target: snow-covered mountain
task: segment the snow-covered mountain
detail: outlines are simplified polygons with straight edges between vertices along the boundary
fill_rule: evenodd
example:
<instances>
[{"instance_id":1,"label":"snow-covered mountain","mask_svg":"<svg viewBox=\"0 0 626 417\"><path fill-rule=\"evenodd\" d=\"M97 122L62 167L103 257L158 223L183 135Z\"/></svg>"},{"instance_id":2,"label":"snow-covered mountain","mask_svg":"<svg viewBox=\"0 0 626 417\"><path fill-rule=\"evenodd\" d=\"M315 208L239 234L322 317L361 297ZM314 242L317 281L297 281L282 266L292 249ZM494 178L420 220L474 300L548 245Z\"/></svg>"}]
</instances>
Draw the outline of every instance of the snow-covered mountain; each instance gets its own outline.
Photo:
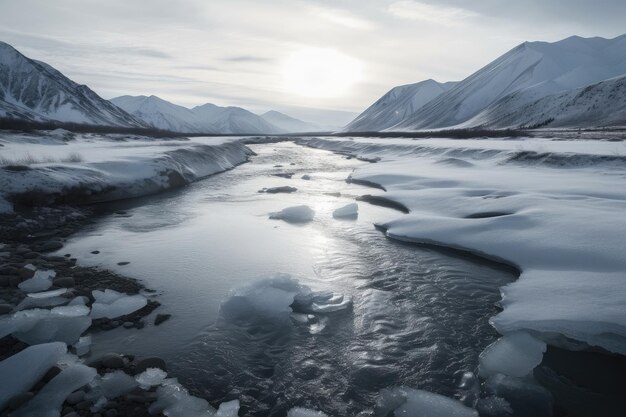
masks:
<instances>
[{"instance_id":1,"label":"snow-covered mountain","mask_svg":"<svg viewBox=\"0 0 626 417\"><path fill-rule=\"evenodd\" d=\"M155 96L122 96L111 99L113 103L147 124L156 128L186 133L208 133L241 134L247 133L260 134L267 134L282 133L283 130L266 121L262 117L242 108L236 107L222 107L209 103L189 109L172 103Z\"/></svg>"},{"instance_id":2,"label":"snow-covered mountain","mask_svg":"<svg viewBox=\"0 0 626 417\"><path fill-rule=\"evenodd\" d=\"M127 95L114 98L109 100L114 104L140 120L155 128L177 132L193 133L192 132L212 133L216 132L215 128L209 123L204 123L198 115L191 110L182 106L177 105L153 95L151 96L131 96Z\"/></svg>"},{"instance_id":3,"label":"snow-covered mountain","mask_svg":"<svg viewBox=\"0 0 626 417\"><path fill-rule=\"evenodd\" d=\"M144 127L143 123L108 101L100 97L86 86L77 84L49 65L45 63L27 58L8 44L0 42L0 118L14 118L35 121L55 121L110 126L133 127Z\"/></svg>"},{"instance_id":4,"label":"snow-covered mountain","mask_svg":"<svg viewBox=\"0 0 626 417\"><path fill-rule=\"evenodd\" d=\"M236 107L221 107L208 103L203 105L195 107L191 109L202 121L208 123L215 128L217 132L236 134L243 133L266 134L283 133L281 129L265 121L262 117L242 108Z\"/></svg>"},{"instance_id":5,"label":"snow-covered mountain","mask_svg":"<svg viewBox=\"0 0 626 417\"><path fill-rule=\"evenodd\" d=\"M321 126L317 124L303 121L292 117L277 111L272 110L260 115L264 120L288 133L318 132L326 130Z\"/></svg>"},{"instance_id":6,"label":"snow-covered mountain","mask_svg":"<svg viewBox=\"0 0 626 417\"><path fill-rule=\"evenodd\" d=\"M579 88L605 80L626 74L626 34L613 39L571 37L554 43L540 42L526 42L518 46L468 77L420 108L400 122L389 128L389 130L411 130L474 126L489 122L483 117L476 117L490 106L512 94L517 94L514 102L520 107L550 95Z\"/></svg>"},{"instance_id":7,"label":"snow-covered mountain","mask_svg":"<svg viewBox=\"0 0 626 417\"><path fill-rule=\"evenodd\" d=\"M393 88L374 103L342 130L349 132L356 132L379 131L389 128L401 122L429 102L454 86L455 82L440 83L430 79L416 83L399 86Z\"/></svg>"},{"instance_id":8,"label":"snow-covered mountain","mask_svg":"<svg viewBox=\"0 0 626 417\"><path fill-rule=\"evenodd\" d=\"M521 91L512 94L498 101L469 121L470 125L492 128L585 127L595 127L626 126L626 75L579 88L549 95L532 102L527 96L526 91Z\"/></svg>"}]
</instances>

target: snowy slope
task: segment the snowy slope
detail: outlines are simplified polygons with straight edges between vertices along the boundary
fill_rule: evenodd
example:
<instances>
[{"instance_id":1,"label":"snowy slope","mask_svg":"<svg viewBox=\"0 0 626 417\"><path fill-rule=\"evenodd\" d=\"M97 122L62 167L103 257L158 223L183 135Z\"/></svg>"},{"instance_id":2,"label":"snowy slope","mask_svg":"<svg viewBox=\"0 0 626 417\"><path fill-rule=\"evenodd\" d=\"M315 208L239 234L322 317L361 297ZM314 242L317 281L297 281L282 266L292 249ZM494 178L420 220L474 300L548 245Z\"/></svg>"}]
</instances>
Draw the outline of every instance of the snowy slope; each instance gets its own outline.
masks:
<instances>
[{"instance_id":1,"label":"snowy slope","mask_svg":"<svg viewBox=\"0 0 626 417\"><path fill-rule=\"evenodd\" d=\"M535 101L530 102L525 91L514 93L500 100L483 111L466 124L474 126L483 126L491 128L575 127L626 126L626 75L580 88L550 95Z\"/></svg>"},{"instance_id":2,"label":"snowy slope","mask_svg":"<svg viewBox=\"0 0 626 417\"><path fill-rule=\"evenodd\" d=\"M317 132L325 130L323 127L314 123L306 122L292 117L280 112L272 110L260 115L264 120L286 132L290 133L303 132Z\"/></svg>"},{"instance_id":3,"label":"snowy slope","mask_svg":"<svg viewBox=\"0 0 626 417\"><path fill-rule=\"evenodd\" d=\"M493 325L503 336L524 330L548 343L571 349L576 341L626 355L626 290L624 246L626 242L626 190L624 186L626 144L618 142L572 140L552 141L543 139L505 140L472 140L426 139L422 140L357 138L351 140L331 138L300 139L301 144L366 158L381 158L379 163L366 165L354 171L350 178L383 186L381 195L408 208L409 213L383 225L388 237L399 240L432 244L460 249L515 265L522 273L517 281L502 288L502 312L492 318Z\"/></svg>"},{"instance_id":4,"label":"snowy slope","mask_svg":"<svg viewBox=\"0 0 626 417\"><path fill-rule=\"evenodd\" d=\"M200 119L202 123L206 123L214 127L217 132L225 134L242 134L246 133L265 134L282 133L282 130L266 121L262 117L242 108L236 107L221 107L208 103L203 105L194 107L190 110Z\"/></svg>"},{"instance_id":5,"label":"snowy slope","mask_svg":"<svg viewBox=\"0 0 626 417\"><path fill-rule=\"evenodd\" d=\"M208 123L202 123L201 119L193 112L189 109L172 103L155 96L131 96L127 95L111 99L110 101L130 114L153 127L160 129L178 132L190 133L194 132L211 133L215 133L215 128Z\"/></svg>"},{"instance_id":6,"label":"snowy slope","mask_svg":"<svg viewBox=\"0 0 626 417\"><path fill-rule=\"evenodd\" d=\"M48 120L99 125L131 127L144 127L143 123L139 121L116 106L100 97L86 86L77 84L47 64L27 58L8 44L0 42L0 117L14 117L42 121Z\"/></svg>"},{"instance_id":7,"label":"snowy slope","mask_svg":"<svg viewBox=\"0 0 626 417\"><path fill-rule=\"evenodd\" d=\"M442 84L431 79L412 84L399 86L393 88L374 103L343 129L343 131L352 132L379 131L393 126L401 122L423 106L449 89L457 83L452 82L443 83Z\"/></svg>"},{"instance_id":8,"label":"snowy slope","mask_svg":"<svg viewBox=\"0 0 626 417\"><path fill-rule=\"evenodd\" d=\"M418 110L403 121L394 126L391 130L409 130L451 127L463 124L498 100L518 91L525 90L524 99L533 101L557 92L579 88L600 81L626 74L626 35L612 39L571 37L555 43L539 42L527 42L520 45L465 79ZM528 104L521 101L519 105Z\"/></svg>"}]
</instances>

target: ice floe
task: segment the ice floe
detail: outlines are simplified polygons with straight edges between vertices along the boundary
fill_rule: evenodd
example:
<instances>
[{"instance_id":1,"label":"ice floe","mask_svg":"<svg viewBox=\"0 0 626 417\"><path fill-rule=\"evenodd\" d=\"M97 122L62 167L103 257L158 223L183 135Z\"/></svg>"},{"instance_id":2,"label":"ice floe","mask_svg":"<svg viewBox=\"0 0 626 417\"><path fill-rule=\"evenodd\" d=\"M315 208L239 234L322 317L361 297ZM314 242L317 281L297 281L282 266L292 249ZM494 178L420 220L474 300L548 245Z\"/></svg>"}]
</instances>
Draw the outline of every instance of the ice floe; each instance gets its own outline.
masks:
<instances>
[{"instance_id":1,"label":"ice floe","mask_svg":"<svg viewBox=\"0 0 626 417\"><path fill-rule=\"evenodd\" d=\"M50 309L32 309L15 312L11 316L0 319L0 338L10 334L22 341L31 345L55 341L60 341L70 345L75 343L86 329L91 325L91 320L88 316L89 308L85 306L63 306Z\"/></svg>"},{"instance_id":2,"label":"ice floe","mask_svg":"<svg viewBox=\"0 0 626 417\"><path fill-rule=\"evenodd\" d=\"M38 292L48 290L52 285L52 279L56 276L56 272L51 270L38 270L34 273L33 277L26 280L19 284L18 286L22 291L30 293L34 292Z\"/></svg>"},{"instance_id":3,"label":"ice floe","mask_svg":"<svg viewBox=\"0 0 626 417\"><path fill-rule=\"evenodd\" d=\"M518 331L504 336L486 348L480 355L480 375L486 378L492 375L499 373L514 377L523 377L529 375L538 364L542 361L543 355L546 350L546 343L535 338L526 332Z\"/></svg>"},{"instance_id":4,"label":"ice floe","mask_svg":"<svg viewBox=\"0 0 626 417\"><path fill-rule=\"evenodd\" d=\"M280 211L270 213L269 218L272 219L285 220L283 221L294 223L305 223L313 220L315 213L313 209L306 205L299 205L286 208Z\"/></svg>"},{"instance_id":5,"label":"ice floe","mask_svg":"<svg viewBox=\"0 0 626 417\"><path fill-rule=\"evenodd\" d=\"M320 411L317 411L309 409L298 407L289 410L287 414L287 417L328 417L328 415Z\"/></svg>"},{"instance_id":6,"label":"ice floe","mask_svg":"<svg viewBox=\"0 0 626 417\"><path fill-rule=\"evenodd\" d=\"M390 415L399 416L422 417L478 417L477 411L462 404L460 401L437 394L422 390L402 387L383 391L375 409L375 417L385 417Z\"/></svg>"},{"instance_id":7,"label":"ice floe","mask_svg":"<svg viewBox=\"0 0 626 417\"><path fill-rule=\"evenodd\" d=\"M10 415L13 417L59 417L62 405L69 394L92 381L97 376L97 371L93 368L80 364L75 364L63 370L56 376L37 393L35 397L15 412Z\"/></svg>"},{"instance_id":8,"label":"ice floe","mask_svg":"<svg viewBox=\"0 0 626 417\"><path fill-rule=\"evenodd\" d=\"M0 410L4 409L5 406L12 397L23 392L29 391L31 387L37 383L52 366L56 364L67 351L66 343L56 342L31 346L0 362Z\"/></svg>"},{"instance_id":9,"label":"ice floe","mask_svg":"<svg viewBox=\"0 0 626 417\"><path fill-rule=\"evenodd\" d=\"M143 389L148 389L153 386L159 385L167 376L167 373L161 369L157 368L148 368L143 372L135 376L135 379L139 385Z\"/></svg>"},{"instance_id":10,"label":"ice floe","mask_svg":"<svg viewBox=\"0 0 626 417\"><path fill-rule=\"evenodd\" d=\"M336 218L356 218L358 215L358 204L356 203L350 203L333 211L333 217Z\"/></svg>"},{"instance_id":11,"label":"ice floe","mask_svg":"<svg viewBox=\"0 0 626 417\"><path fill-rule=\"evenodd\" d=\"M146 306L148 300L144 296L139 294L133 295L127 295L107 288L105 291L93 290L92 294L95 300L92 305L91 318L96 319L105 317L110 319L130 314Z\"/></svg>"}]
</instances>

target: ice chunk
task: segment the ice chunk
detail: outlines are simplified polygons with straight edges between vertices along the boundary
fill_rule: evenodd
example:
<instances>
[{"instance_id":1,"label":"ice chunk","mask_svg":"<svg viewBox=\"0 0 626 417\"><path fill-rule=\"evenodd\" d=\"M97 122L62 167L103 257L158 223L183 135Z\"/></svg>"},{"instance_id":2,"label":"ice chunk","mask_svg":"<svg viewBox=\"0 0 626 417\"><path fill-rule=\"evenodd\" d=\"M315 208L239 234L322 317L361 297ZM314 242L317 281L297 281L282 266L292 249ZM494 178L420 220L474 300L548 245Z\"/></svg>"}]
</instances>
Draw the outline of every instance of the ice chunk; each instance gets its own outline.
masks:
<instances>
[{"instance_id":1,"label":"ice chunk","mask_svg":"<svg viewBox=\"0 0 626 417\"><path fill-rule=\"evenodd\" d=\"M76 352L76 355L81 356L83 356L89 353L91 344L92 342L91 336L84 336L79 338L78 342L73 346Z\"/></svg>"},{"instance_id":2,"label":"ice chunk","mask_svg":"<svg viewBox=\"0 0 626 417\"><path fill-rule=\"evenodd\" d=\"M290 307L293 302L296 295L308 290L288 275L278 274L275 277L266 279L243 287L232 292L231 296L220 306L220 314L227 319L247 319L251 317L262 318L274 318L282 316L286 319L292 311Z\"/></svg>"},{"instance_id":3,"label":"ice chunk","mask_svg":"<svg viewBox=\"0 0 626 417\"><path fill-rule=\"evenodd\" d=\"M105 317L110 319L130 314L142 308L147 304L147 298L139 294L130 296L113 290L108 289L103 292L95 289L92 293L95 299L95 301L92 306L91 317L95 319Z\"/></svg>"},{"instance_id":4,"label":"ice chunk","mask_svg":"<svg viewBox=\"0 0 626 417\"><path fill-rule=\"evenodd\" d=\"M59 289L27 294L27 298L40 299L49 298L59 296L64 294L69 290L66 288L63 288Z\"/></svg>"},{"instance_id":5,"label":"ice chunk","mask_svg":"<svg viewBox=\"0 0 626 417\"><path fill-rule=\"evenodd\" d=\"M81 305L86 305L89 300L86 296L78 296L74 298L68 303L68 306Z\"/></svg>"},{"instance_id":6,"label":"ice chunk","mask_svg":"<svg viewBox=\"0 0 626 417\"><path fill-rule=\"evenodd\" d=\"M289 410L287 417L328 417L328 415L320 411L317 411L309 409L298 407Z\"/></svg>"},{"instance_id":7,"label":"ice chunk","mask_svg":"<svg viewBox=\"0 0 626 417\"><path fill-rule=\"evenodd\" d=\"M344 310L352 306L352 297L347 297L342 294L329 291L312 292L308 291L304 291L295 297L292 307L295 312L302 313L328 313L341 310Z\"/></svg>"},{"instance_id":8,"label":"ice chunk","mask_svg":"<svg viewBox=\"0 0 626 417\"><path fill-rule=\"evenodd\" d=\"M22 282L18 286L22 291L27 292L37 292L46 290L52 286L52 280L56 275L55 271L51 270L39 270L34 273L33 277Z\"/></svg>"},{"instance_id":9,"label":"ice chunk","mask_svg":"<svg viewBox=\"0 0 626 417\"><path fill-rule=\"evenodd\" d=\"M0 362L0 410L4 408L9 399L18 394L27 391L44 376L44 375L66 352L67 348L65 344L60 342L55 342L31 346L12 356Z\"/></svg>"},{"instance_id":10,"label":"ice chunk","mask_svg":"<svg viewBox=\"0 0 626 417\"><path fill-rule=\"evenodd\" d=\"M375 416L386 417L392 412L397 416L426 417L478 417L477 411L462 404L460 401L437 394L426 391L402 387L383 391L375 409Z\"/></svg>"},{"instance_id":11,"label":"ice chunk","mask_svg":"<svg viewBox=\"0 0 626 417\"><path fill-rule=\"evenodd\" d=\"M286 208L278 212L270 213L270 219L276 219L283 220L287 222L296 223L305 223L313 220L315 212L307 205L299 205Z\"/></svg>"},{"instance_id":12,"label":"ice chunk","mask_svg":"<svg viewBox=\"0 0 626 417\"><path fill-rule=\"evenodd\" d=\"M336 218L354 218L358 217L358 204L356 203L351 203L349 204L344 206L333 211L333 217Z\"/></svg>"},{"instance_id":13,"label":"ice chunk","mask_svg":"<svg viewBox=\"0 0 626 417\"><path fill-rule=\"evenodd\" d=\"M63 403L69 394L92 381L97 374L96 370L81 364L74 364L64 370L43 387L35 397L11 415L13 417L58 417Z\"/></svg>"},{"instance_id":14,"label":"ice chunk","mask_svg":"<svg viewBox=\"0 0 626 417\"><path fill-rule=\"evenodd\" d=\"M155 414L161 412L169 417L213 417L216 411L206 400L192 396L188 392L174 377L163 381L160 387L156 391L158 396L157 401L150 405L149 410L150 414Z\"/></svg>"},{"instance_id":15,"label":"ice chunk","mask_svg":"<svg viewBox=\"0 0 626 417\"><path fill-rule=\"evenodd\" d=\"M93 380L91 384L91 390L87 396L88 399L95 400L103 397L109 400L113 399L128 393L137 387L138 385L137 381L131 376L118 369L117 371L107 373L101 377L98 377Z\"/></svg>"},{"instance_id":16,"label":"ice chunk","mask_svg":"<svg viewBox=\"0 0 626 417\"><path fill-rule=\"evenodd\" d=\"M240 405L239 400L234 400L230 401L221 403L214 417L238 417L238 413Z\"/></svg>"},{"instance_id":17,"label":"ice chunk","mask_svg":"<svg viewBox=\"0 0 626 417\"><path fill-rule=\"evenodd\" d=\"M68 299L63 297L39 298L35 298L25 297L16 307L16 311L35 308L48 307L53 307L62 305L68 302Z\"/></svg>"},{"instance_id":18,"label":"ice chunk","mask_svg":"<svg viewBox=\"0 0 626 417\"><path fill-rule=\"evenodd\" d=\"M489 346L481 353L479 358L480 364L479 370L481 375L486 378L497 373L508 375L514 377L522 377L528 375L542 360L543 354L546 350L546 343L537 339L525 332L519 331L504 336Z\"/></svg>"},{"instance_id":19,"label":"ice chunk","mask_svg":"<svg viewBox=\"0 0 626 417\"><path fill-rule=\"evenodd\" d=\"M75 343L83 332L91 325L91 319L85 316L89 313L89 308L85 306L65 306L63 307L56 307L51 310L41 309L34 309L19 311L6 318L0 319L0 338L10 334L19 339L31 345L55 341L60 341L70 345Z\"/></svg>"},{"instance_id":20,"label":"ice chunk","mask_svg":"<svg viewBox=\"0 0 626 417\"><path fill-rule=\"evenodd\" d=\"M153 386L159 385L166 377L167 373L161 369L157 368L148 368L143 372L135 376L135 379L142 389L148 389Z\"/></svg>"},{"instance_id":21,"label":"ice chunk","mask_svg":"<svg viewBox=\"0 0 626 417\"><path fill-rule=\"evenodd\" d=\"M513 410L513 415L517 416L540 417L551 417L553 414L552 394L543 387L530 378L525 379L512 377L501 374L497 374L490 377L485 384L486 392L494 396L504 398Z\"/></svg>"}]
</instances>

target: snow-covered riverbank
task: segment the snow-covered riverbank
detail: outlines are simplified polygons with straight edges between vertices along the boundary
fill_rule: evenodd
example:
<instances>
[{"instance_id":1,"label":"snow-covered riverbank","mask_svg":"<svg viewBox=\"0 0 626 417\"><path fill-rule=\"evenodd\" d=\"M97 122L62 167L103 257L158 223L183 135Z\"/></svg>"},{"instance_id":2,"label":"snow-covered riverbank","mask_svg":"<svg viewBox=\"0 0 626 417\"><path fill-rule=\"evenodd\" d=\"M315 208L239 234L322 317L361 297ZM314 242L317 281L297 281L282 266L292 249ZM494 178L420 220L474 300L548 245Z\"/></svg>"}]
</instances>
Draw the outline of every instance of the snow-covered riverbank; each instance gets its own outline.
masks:
<instances>
[{"instance_id":1,"label":"snow-covered riverbank","mask_svg":"<svg viewBox=\"0 0 626 417\"><path fill-rule=\"evenodd\" d=\"M550 343L572 347L571 339L626 355L626 257L624 251L626 239L626 146L624 142L524 140L481 140L337 139L300 139L301 144L370 159L378 158L381 162L358 169L352 175L353 179L381 185L386 190L384 196L409 208L411 213L383 225L389 238L435 244L466 250L515 265L521 270L520 280L502 289L504 310L493 318L493 324L503 335L524 329Z\"/></svg>"},{"instance_id":2,"label":"snow-covered riverbank","mask_svg":"<svg viewBox=\"0 0 626 417\"><path fill-rule=\"evenodd\" d=\"M236 138L159 139L121 135L76 135L61 130L45 134L4 134L0 139L0 212L11 211L13 204L42 205L53 203L89 203L116 200L141 196L184 185L205 177L231 168L246 161L251 152Z\"/></svg>"}]
</instances>

